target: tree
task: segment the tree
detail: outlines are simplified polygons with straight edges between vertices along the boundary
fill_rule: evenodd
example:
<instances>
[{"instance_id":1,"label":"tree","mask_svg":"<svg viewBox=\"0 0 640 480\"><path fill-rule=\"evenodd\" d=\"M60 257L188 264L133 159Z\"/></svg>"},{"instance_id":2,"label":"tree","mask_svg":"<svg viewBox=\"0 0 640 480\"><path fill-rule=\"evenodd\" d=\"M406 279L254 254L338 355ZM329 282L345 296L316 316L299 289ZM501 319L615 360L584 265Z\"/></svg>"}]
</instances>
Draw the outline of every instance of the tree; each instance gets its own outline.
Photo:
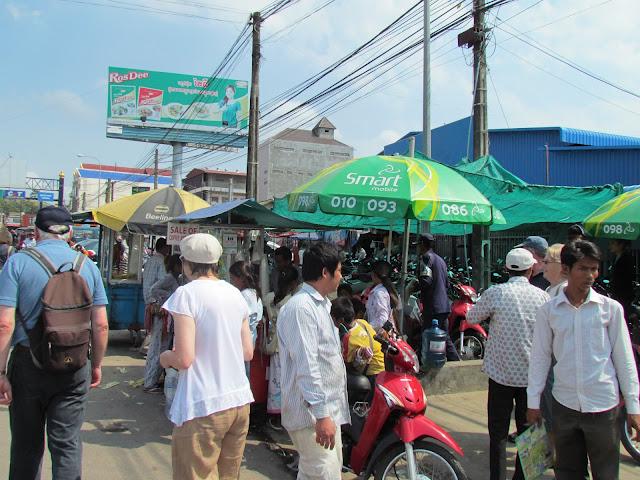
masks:
<instances>
[{"instance_id":1,"label":"tree","mask_svg":"<svg viewBox=\"0 0 640 480\"><path fill-rule=\"evenodd\" d=\"M31 200L15 199L8 199L4 198L0 200L0 213L7 215L11 213L27 213L34 214L38 212L39 206L39 202Z\"/></svg>"}]
</instances>

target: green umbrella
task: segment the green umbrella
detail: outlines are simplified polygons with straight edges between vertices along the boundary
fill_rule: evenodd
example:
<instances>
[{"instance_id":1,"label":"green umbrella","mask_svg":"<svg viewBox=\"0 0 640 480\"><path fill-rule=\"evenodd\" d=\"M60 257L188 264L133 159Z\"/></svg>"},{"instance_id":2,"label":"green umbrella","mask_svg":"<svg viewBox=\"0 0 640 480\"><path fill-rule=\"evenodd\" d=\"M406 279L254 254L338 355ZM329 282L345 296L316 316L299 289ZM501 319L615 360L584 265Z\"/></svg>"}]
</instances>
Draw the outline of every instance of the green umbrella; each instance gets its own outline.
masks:
<instances>
[{"instance_id":1,"label":"green umbrella","mask_svg":"<svg viewBox=\"0 0 640 480\"><path fill-rule=\"evenodd\" d=\"M337 163L323 170L309 181L288 195L289 210L315 213L319 209L326 213L380 217L392 219L404 219L403 259L400 292L404 299L409 243L409 219L428 221L445 221L458 223L489 224L505 220L475 187L456 171L432 160L398 156L370 156ZM400 318L400 330L403 330L403 314Z\"/></svg>"},{"instance_id":2,"label":"green umbrella","mask_svg":"<svg viewBox=\"0 0 640 480\"><path fill-rule=\"evenodd\" d=\"M289 211L315 212L318 208L326 213L368 216L377 217L415 219L425 221L440 221L489 225L504 220L487 199L468 180L451 168L431 160L397 156L369 156L335 164L325 169L305 184L295 189L288 197Z\"/></svg>"},{"instance_id":3,"label":"green umbrella","mask_svg":"<svg viewBox=\"0 0 640 480\"><path fill-rule=\"evenodd\" d=\"M588 233L596 237L636 240L640 235L640 189L636 189L622 194L610 200L597 209L586 218L584 222L585 228Z\"/></svg>"}]
</instances>

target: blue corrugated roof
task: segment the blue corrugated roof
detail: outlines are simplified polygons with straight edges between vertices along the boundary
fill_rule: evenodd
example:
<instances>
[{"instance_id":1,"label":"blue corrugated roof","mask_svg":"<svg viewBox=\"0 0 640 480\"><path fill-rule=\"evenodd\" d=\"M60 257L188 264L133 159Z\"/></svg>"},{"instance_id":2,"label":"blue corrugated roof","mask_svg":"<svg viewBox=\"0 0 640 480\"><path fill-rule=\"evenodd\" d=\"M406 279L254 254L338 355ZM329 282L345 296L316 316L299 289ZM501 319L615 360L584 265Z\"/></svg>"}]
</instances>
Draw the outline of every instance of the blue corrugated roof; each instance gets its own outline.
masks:
<instances>
[{"instance_id":1,"label":"blue corrugated roof","mask_svg":"<svg viewBox=\"0 0 640 480\"><path fill-rule=\"evenodd\" d=\"M624 146L636 146L640 145L640 138L620 135L560 127L560 138L562 142L575 145L581 145L601 147Z\"/></svg>"},{"instance_id":2,"label":"blue corrugated roof","mask_svg":"<svg viewBox=\"0 0 640 480\"><path fill-rule=\"evenodd\" d=\"M489 129L490 153L506 168L514 174L530 183L543 184L547 181L547 152L549 152L550 171L549 182L553 184L578 186L619 182L626 184L640 184L640 137L634 137L553 126L500 129ZM470 118L468 117L432 130L432 158L448 165L454 165L467 155L473 144L473 140L470 136ZM411 132L383 149L386 154L405 154L408 150L408 137L416 132ZM422 133L416 135L416 148L420 149L422 142Z\"/></svg>"},{"instance_id":3,"label":"blue corrugated roof","mask_svg":"<svg viewBox=\"0 0 640 480\"><path fill-rule=\"evenodd\" d=\"M79 176L82 178L118 181L126 181L140 183L153 183L154 181L153 175L137 174L133 173L106 171L101 171L85 169L78 169ZM172 177L164 176L158 176L158 184L169 185L172 183Z\"/></svg>"}]
</instances>

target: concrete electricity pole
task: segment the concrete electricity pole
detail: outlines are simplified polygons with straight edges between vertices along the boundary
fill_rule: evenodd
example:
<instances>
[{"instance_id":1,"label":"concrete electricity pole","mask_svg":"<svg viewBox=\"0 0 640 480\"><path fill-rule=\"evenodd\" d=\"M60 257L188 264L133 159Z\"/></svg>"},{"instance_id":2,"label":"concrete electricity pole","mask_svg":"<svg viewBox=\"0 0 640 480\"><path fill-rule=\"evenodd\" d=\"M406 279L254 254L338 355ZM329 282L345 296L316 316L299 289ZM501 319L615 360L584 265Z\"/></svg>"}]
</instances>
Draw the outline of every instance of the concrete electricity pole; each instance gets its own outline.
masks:
<instances>
[{"instance_id":1,"label":"concrete electricity pole","mask_svg":"<svg viewBox=\"0 0 640 480\"><path fill-rule=\"evenodd\" d=\"M474 26L475 40L473 44L474 58L474 97L473 120L473 160L489 155L488 118L487 109L486 56L486 35L484 21L484 14L485 0L474 0ZM490 253L489 226L474 225L472 233L472 254L473 282L476 289L486 289L490 283Z\"/></svg>"},{"instance_id":2,"label":"concrete electricity pole","mask_svg":"<svg viewBox=\"0 0 640 480\"><path fill-rule=\"evenodd\" d=\"M252 58L252 75L250 95L248 143L247 160L246 195L247 198L252 198L257 200L257 176L258 154L259 111L259 80L260 58L260 32L262 19L259 11L255 12L251 15L253 27Z\"/></svg>"},{"instance_id":3,"label":"concrete electricity pole","mask_svg":"<svg viewBox=\"0 0 640 480\"><path fill-rule=\"evenodd\" d=\"M430 0L424 0L424 22L423 45L423 138L422 153L430 159L432 154L431 133L431 118L430 111L431 89L430 66L431 55L430 48Z\"/></svg>"},{"instance_id":4,"label":"concrete electricity pole","mask_svg":"<svg viewBox=\"0 0 640 480\"><path fill-rule=\"evenodd\" d=\"M489 155L488 119L487 110L486 57L486 34L484 21L485 13L485 0L473 0L474 26L458 36L458 46L473 47L474 59L473 77L474 81L473 126L473 160ZM490 282L490 253L489 226L474 225L472 232L472 249L471 256L473 285L476 289L487 288Z\"/></svg>"}]
</instances>

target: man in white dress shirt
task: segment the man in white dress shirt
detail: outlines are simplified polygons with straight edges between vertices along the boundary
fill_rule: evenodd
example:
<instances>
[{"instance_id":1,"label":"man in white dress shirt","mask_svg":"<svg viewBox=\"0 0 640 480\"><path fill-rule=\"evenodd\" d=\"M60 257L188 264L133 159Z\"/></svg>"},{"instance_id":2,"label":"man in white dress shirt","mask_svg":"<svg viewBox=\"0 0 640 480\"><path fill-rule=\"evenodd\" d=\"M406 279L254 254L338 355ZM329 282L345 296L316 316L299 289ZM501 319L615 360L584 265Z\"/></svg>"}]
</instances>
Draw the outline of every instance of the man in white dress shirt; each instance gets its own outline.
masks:
<instances>
[{"instance_id":1,"label":"man in white dress shirt","mask_svg":"<svg viewBox=\"0 0 640 480\"><path fill-rule=\"evenodd\" d=\"M561 252L562 267L568 278L568 284L562 292L540 308L536 322L529 371L527 421L532 424L541 422L540 398L553 357L557 362L554 367L552 422L556 453L555 473L558 480L588 478L586 457L588 457L593 479L617 479L619 470L620 426L618 420L619 390L623 394L628 416L628 424L640 435L640 409L638 376L622 308L619 303L594 291L591 287L598 276L601 254L597 246L587 241L577 241L564 246Z\"/></svg>"},{"instance_id":2,"label":"man in white dress shirt","mask_svg":"<svg viewBox=\"0 0 640 480\"><path fill-rule=\"evenodd\" d=\"M341 267L339 254L335 248L325 243L317 243L305 252L302 274L305 283L300 289L280 310L277 323L282 377L282 424L287 430L300 456L297 480L337 480L341 479L342 451L340 426L350 422L346 385L346 372L341 350L339 335L330 315L331 303L326 296L336 291L341 279Z\"/></svg>"}]
</instances>

